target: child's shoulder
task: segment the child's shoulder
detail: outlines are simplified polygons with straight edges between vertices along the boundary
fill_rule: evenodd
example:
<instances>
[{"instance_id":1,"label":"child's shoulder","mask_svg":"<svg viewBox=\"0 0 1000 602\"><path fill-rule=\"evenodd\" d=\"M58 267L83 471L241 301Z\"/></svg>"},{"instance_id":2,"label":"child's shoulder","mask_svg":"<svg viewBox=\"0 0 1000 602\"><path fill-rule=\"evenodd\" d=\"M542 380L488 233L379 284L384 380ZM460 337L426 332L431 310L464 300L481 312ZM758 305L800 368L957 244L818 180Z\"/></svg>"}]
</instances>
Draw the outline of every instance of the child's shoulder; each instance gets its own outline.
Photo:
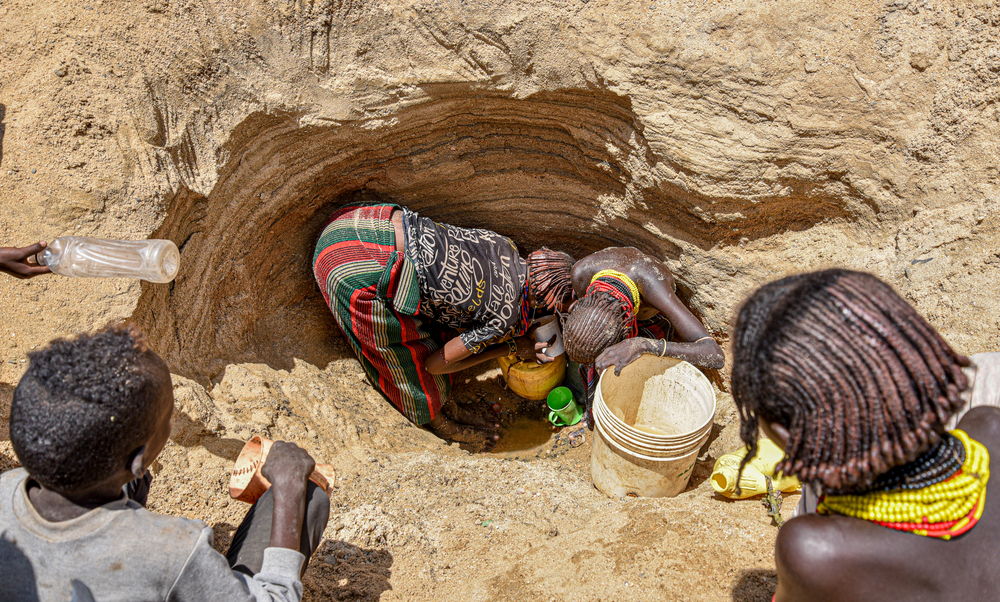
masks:
<instances>
[{"instance_id":1,"label":"child's shoulder","mask_svg":"<svg viewBox=\"0 0 1000 602\"><path fill-rule=\"evenodd\" d=\"M146 534L145 538L152 540L169 540L172 545L193 546L198 537L208 528L206 524L200 520L157 513L149 510L134 502L129 502L128 506L133 510L131 518Z\"/></svg>"},{"instance_id":2,"label":"child's shoulder","mask_svg":"<svg viewBox=\"0 0 1000 602\"><path fill-rule=\"evenodd\" d=\"M0 492L9 492L15 488L27 478L27 471L22 467L18 467L0 473Z\"/></svg>"},{"instance_id":3,"label":"child's shoulder","mask_svg":"<svg viewBox=\"0 0 1000 602\"><path fill-rule=\"evenodd\" d=\"M120 505L114 509L114 520L104 522L97 513L91 518L104 524L108 533L119 533L131 531L144 533L142 540L171 547L192 548L207 526L203 521L161 514L151 511L132 501L128 501L123 509ZM16 468L0 473L0 514L4 511L12 511L18 489L29 475L24 468Z\"/></svg>"}]
</instances>

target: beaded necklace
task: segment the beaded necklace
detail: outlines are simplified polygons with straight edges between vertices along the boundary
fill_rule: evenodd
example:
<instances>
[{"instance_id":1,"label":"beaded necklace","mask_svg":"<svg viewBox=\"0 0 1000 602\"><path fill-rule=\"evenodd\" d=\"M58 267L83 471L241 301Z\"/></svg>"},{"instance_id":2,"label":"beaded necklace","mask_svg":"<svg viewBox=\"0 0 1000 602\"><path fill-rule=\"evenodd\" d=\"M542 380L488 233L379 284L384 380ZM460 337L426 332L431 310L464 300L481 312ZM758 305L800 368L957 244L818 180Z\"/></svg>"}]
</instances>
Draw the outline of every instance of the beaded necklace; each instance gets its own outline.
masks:
<instances>
[{"instance_id":1,"label":"beaded necklace","mask_svg":"<svg viewBox=\"0 0 1000 602\"><path fill-rule=\"evenodd\" d=\"M938 444L910 463L895 467L879 476L866 491L886 491L900 489L920 489L948 479L962 467L966 455L965 448L960 439L946 432Z\"/></svg>"},{"instance_id":2,"label":"beaded necklace","mask_svg":"<svg viewBox=\"0 0 1000 602\"><path fill-rule=\"evenodd\" d=\"M535 312L536 308L531 304L530 299L528 280L526 277L522 292L520 308L520 319L518 323L511 334L516 337L524 335L528 330L535 316Z\"/></svg>"},{"instance_id":3,"label":"beaded necklace","mask_svg":"<svg viewBox=\"0 0 1000 602\"><path fill-rule=\"evenodd\" d=\"M612 270L603 270L594 274L585 294L596 292L604 292L611 295L621 302L622 306L628 317L628 326L630 333L630 338L637 336L638 332L637 314L640 306L641 298L638 288L634 281L624 273Z\"/></svg>"},{"instance_id":4,"label":"beaded necklace","mask_svg":"<svg viewBox=\"0 0 1000 602\"><path fill-rule=\"evenodd\" d=\"M989 450L958 428L950 432L962 449L962 462L957 470L939 479L938 471L930 471L920 483L909 481L899 475L893 476L884 483L895 488L858 494L825 495L821 499L817 509L820 514L839 514L870 521L885 527L946 540L964 533L976 525L983 513L989 476ZM944 451L934 451L936 458L948 453L954 444L949 443Z\"/></svg>"}]
</instances>

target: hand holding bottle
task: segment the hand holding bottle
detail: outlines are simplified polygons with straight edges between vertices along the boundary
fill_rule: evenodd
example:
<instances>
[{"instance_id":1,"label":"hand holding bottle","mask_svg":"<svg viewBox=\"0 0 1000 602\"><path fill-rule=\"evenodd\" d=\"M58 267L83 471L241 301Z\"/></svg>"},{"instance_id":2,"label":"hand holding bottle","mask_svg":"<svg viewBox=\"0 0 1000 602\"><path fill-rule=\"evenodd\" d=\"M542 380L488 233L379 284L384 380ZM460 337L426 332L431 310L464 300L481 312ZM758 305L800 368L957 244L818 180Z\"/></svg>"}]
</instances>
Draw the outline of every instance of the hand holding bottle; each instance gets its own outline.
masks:
<instances>
[{"instance_id":1,"label":"hand holding bottle","mask_svg":"<svg viewBox=\"0 0 1000 602\"><path fill-rule=\"evenodd\" d=\"M20 248L12 247L0 247L0 271L21 279L28 279L39 275L51 273L49 268L27 261L46 247L46 243L43 241L29 246Z\"/></svg>"},{"instance_id":2,"label":"hand holding bottle","mask_svg":"<svg viewBox=\"0 0 1000 602\"><path fill-rule=\"evenodd\" d=\"M136 278L156 283L166 283L172 281L176 275L179 267L180 256L178 248L172 241L155 239L134 241L106 239L76 236L64 236L54 239L37 257L38 263L46 266L59 275L75 277L113 277Z\"/></svg>"}]
</instances>

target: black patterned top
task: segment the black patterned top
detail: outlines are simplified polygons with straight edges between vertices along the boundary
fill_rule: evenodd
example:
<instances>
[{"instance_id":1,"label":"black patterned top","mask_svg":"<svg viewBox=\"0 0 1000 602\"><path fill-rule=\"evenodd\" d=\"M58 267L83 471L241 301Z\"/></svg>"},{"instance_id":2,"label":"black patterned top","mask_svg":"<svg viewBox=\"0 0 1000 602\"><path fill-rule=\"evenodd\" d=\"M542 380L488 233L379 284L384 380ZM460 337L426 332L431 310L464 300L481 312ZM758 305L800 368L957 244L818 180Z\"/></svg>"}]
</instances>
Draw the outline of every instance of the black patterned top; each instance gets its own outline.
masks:
<instances>
[{"instance_id":1,"label":"black patterned top","mask_svg":"<svg viewBox=\"0 0 1000 602\"><path fill-rule=\"evenodd\" d=\"M420 313L437 322L463 331L460 336L467 349L474 353L480 352L489 344L510 334L520 322L521 296L526 277L526 264L512 240L489 230L457 227L436 222L403 208L406 256L413 262L418 278L421 294Z\"/></svg>"}]
</instances>

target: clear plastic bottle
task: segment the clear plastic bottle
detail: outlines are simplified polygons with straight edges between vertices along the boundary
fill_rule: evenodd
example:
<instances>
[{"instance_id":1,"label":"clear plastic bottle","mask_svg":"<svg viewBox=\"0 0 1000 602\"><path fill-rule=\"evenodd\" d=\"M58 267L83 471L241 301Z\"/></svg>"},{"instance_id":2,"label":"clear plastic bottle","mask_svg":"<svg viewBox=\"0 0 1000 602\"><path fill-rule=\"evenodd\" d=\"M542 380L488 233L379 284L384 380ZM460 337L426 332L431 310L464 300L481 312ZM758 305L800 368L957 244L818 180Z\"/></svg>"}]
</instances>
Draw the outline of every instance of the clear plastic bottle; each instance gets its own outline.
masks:
<instances>
[{"instance_id":1,"label":"clear plastic bottle","mask_svg":"<svg viewBox=\"0 0 1000 602\"><path fill-rule=\"evenodd\" d=\"M117 277L136 278L156 283L167 283L174 279L179 268L180 254L178 248L172 241L156 239L139 241L125 241L73 236L64 236L51 241L43 251L37 254L36 259L39 264L48 266L54 273L65 276L84 277Z\"/></svg>"}]
</instances>

